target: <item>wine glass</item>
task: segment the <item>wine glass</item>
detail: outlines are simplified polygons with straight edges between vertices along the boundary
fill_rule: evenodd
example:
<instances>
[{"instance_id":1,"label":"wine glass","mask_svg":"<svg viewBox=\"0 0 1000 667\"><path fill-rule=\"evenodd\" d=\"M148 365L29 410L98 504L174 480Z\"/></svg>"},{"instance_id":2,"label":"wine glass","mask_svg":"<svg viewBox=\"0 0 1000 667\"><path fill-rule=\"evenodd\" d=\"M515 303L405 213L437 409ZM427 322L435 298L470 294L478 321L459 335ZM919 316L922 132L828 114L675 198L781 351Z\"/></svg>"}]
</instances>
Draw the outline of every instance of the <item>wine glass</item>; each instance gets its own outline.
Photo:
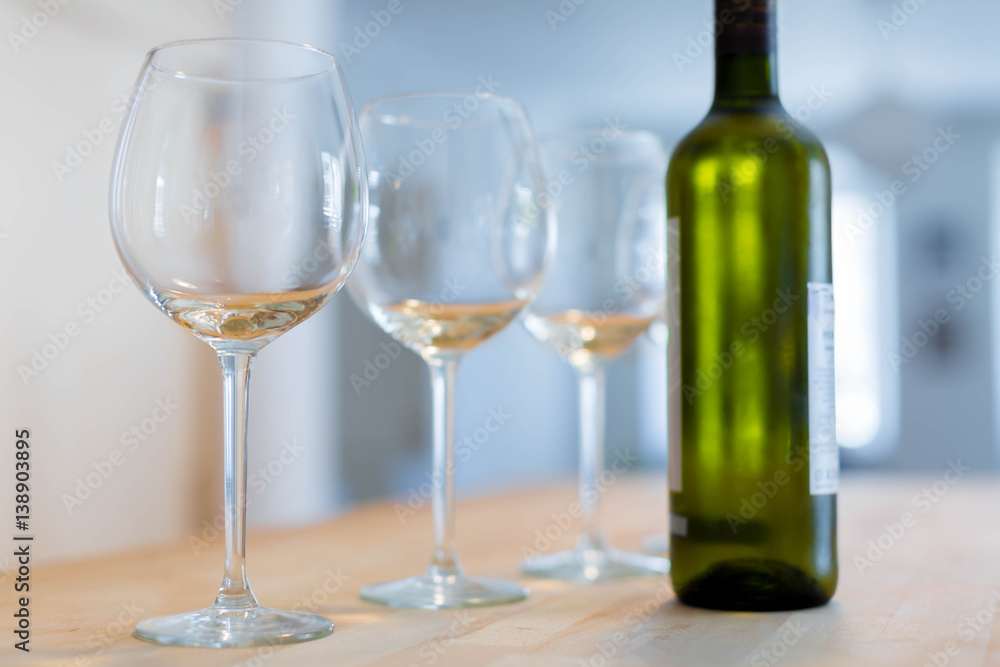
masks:
<instances>
[{"instance_id":1,"label":"wine glass","mask_svg":"<svg viewBox=\"0 0 1000 667\"><path fill-rule=\"evenodd\" d=\"M633 575L658 575L667 571L666 559L612 549L600 526L600 494L625 468L622 460L604 474L605 372L608 362L628 348L665 311L666 237L664 182L667 158L659 140L649 133L624 131L610 126L601 130L558 134L538 143L552 199L550 207L560 226L559 247L543 289L524 317L525 328L539 341L562 356L578 373L580 400L580 436L579 490L583 529L574 550L532 556L522 561L522 571L529 575L586 583Z\"/></svg>"},{"instance_id":2,"label":"wine glass","mask_svg":"<svg viewBox=\"0 0 1000 667\"><path fill-rule=\"evenodd\" d=\"M666 316L653 320L647 332L648 342L660 353L668 355L668 344L669 332ZM669 540L665 531L646 536L641 542L641 549L648 554L667 555L669 550ZM668 382L675 376L668 370ZM674 296L672 293L668 298L668 304ZM668 276L667 281L669 286L672 282Z\"/></svg>"},{"instance_id":3,"label":"wine glass","mask_svg":"<svg viewBox=\"0 0 1000 667\"><path fill-rule=\"evenodd\" d=\"M657 351L665 355L667 359L666 377L668 385L668 393L674 389L679 389L680 379L680 369L679 346L675 339L674 346L670 347L670 329L677 328L679 321L679 279L677 250L678 246L678 218L667 218L667 265L668 269L666 279L668 288L667 303L668 312L652 322L647 332L647 338ZM644 537L640 545L645 553L669 556L669 537L665 531ZM667 440L677 436L680 416L679 412L667 415L668 435ZM668 460L668 475L679 474L679 469L671 468Z\"/></svg>"},{"instance_id":4,"label":"wine glass","mask_svg":"<svg viewBox=\"0 0 1000 667\"><path fill-rule=\"evenodd\" d=\"M223 581L213 605L203 610L149 619L137 624L135 637L163 644L211 647L227 647L298 642L329 635L334 627L327 617L261 608L250 588L245 568L246 429L249 374L258 350L320 309L345 282L356 261L364 235L367 212L367 181L360 135L339 64L332 55L307 46L258 40L220 39L172 43L150 51L138 79L121 130L111 179L110 214L113 238L123 264L147 298L165 314L216 349L224 378L225 568Z\"/></svg>"},{"instance_id":5,"label":"wine glass","mask_svg":"<svg viewBox=\"0 0 1000 667\"><path fill-rule=\"evenodd\" d=\"M362 599L395 607L435 609L482 606L523 600L529 592L516 583L466 576L454 550L453 457L454 390L457 365L464 354L509 324L536 295L542 283L554 240L546 212L536 204L542 180L531 128L521 105L511 100L484 94L427 94L390 97L371 102L361 113L360 123L367 150L371 193L370 236L347 288L356 302L383 330L423 358L429 368L433 393L433 507L435 546L431 564L423 575L362 588Z\"/></svg>"},{"instance_id":6,"label":"wine glass","mask_svg":"<svg viewBox=\"0 0 1000 667\"><path fill-rule=\"evenodd\" d=\"M665 318L661 318L656 320L652 323L648 332L649 339L659 352L667 355L667 343L669 335L668 328ZM669 540L666 532L660 532L646 537L642 541L641 546L644 551L651 554L660 554L667 555L669 550ZM673 376L669 372L668 375Z\"/></svg>"}]
</instances>

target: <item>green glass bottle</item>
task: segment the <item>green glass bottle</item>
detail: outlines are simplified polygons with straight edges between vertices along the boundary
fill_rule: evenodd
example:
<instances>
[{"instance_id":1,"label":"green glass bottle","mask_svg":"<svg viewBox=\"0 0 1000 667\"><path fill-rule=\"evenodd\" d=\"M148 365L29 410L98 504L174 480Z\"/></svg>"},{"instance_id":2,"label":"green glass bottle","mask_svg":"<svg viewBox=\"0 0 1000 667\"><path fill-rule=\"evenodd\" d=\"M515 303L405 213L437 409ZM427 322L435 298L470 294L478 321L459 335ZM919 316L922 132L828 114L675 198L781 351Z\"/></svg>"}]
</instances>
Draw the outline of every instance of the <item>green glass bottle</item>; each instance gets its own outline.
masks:
<instances>
[{"instance_id":1,"label":"green glass bottle","mask_svg":"<svg viewBox=\"0 0 1000 667\"><path fill-rule=\"evenodd\" d=\"M673 297L670 336L670 551L672 584L681 602L707 608L762 611L804 608L826 603L837 585L836 498L839 470L834 411L830 166L820 142L785 111L778 98L775 68L775 0L716 0L716 77L714 102L707 116L674 150L667 177L670 252L668 261Z\"/></svg>"}]
</instances>

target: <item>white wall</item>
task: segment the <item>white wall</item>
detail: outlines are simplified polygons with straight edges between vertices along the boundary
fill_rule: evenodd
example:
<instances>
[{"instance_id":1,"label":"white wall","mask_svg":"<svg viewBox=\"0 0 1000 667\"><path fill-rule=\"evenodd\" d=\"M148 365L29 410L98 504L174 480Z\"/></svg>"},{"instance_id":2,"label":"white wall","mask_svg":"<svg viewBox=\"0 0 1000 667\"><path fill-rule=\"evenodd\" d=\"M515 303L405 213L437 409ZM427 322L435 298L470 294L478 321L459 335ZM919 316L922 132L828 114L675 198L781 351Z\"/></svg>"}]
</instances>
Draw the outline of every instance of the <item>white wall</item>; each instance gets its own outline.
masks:
<instances>
[{"instance_id":1,"label":"white wall","mask_svg":"<svg viewBox=\"0 0 1000 667\"><path fill-rule=\"evenodd\" d=\"M6 36L0 46L0 84L5 92L0 127L0 199L3 203L0 279L5 316L2 321L3 370L0 381L4 443L0 495L11 512L14 429L30 428L32 448L32 533L36 535L38 559L63 558L183 536L195 526L205 503L206 447L211 446L218 421L210 407L218 400L211 351L157 313L132 285L120 282L121 269L108 231L107 196L111 159L125 100L149 46L183 37L217 34L227 29L201 0L166 3L102 0L68 3L46 22L36 2L8 0L0 6L0 23ZM19 33L34 14L42 27L14 52L9 33ZM66 173L56 174L53 164L67 162L67 151L90 153ZM37 374L23 375L36 351L51 356ZM122 442L130 428L144 426L147 440ZM170 414L155 411L158 400L171 403ZM79 496L83 502L67 510L66 500ZM118 466L106 462L119 449Z\"/></svg>"}]
</instances>

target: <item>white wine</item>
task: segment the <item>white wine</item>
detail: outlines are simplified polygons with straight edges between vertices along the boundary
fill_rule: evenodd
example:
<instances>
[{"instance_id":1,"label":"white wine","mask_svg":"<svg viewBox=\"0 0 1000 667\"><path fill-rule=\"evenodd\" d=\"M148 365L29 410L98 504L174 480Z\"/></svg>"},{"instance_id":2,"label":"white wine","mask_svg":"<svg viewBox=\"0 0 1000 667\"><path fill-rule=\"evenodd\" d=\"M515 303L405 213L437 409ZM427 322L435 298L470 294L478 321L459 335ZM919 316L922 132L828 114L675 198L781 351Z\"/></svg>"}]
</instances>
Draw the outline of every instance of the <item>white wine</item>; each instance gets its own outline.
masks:
<instances>
[{"instance_id":1,"label":"white wine","mask_svg":"<svg viewBox=\"0 0 1000 667\"><path fill-rule=\"evenodd\" d=\"M644 316L623 313L609 314L604 313L592 314L576 309L556 314L528 313L525 318L525 326L535 338L566 358L569 363L578 368L588 367L597 359L612 358L627 349L649 326L656 319L656 315Z\"/></svg>"},{"instance_id":2,"label":"white wine","mask_svg":"<svg viewBox=\"0 0 1000 667\"><path fill-rule=\"evenodd\" d=\"M276 293L236 294L208 294L184 293L166 290L155 293L156 304L171 318L203 339L210 341L252 341L262 346L309 317L326 303L334 291L328 285L317 289Z\"/></svg>"},{"instance_id":3,"label":"white wine","mask_svg":"<svg viewBox=\"0 0 1000 667\"><path fill-rule=\"evenodd\" d=\"M449 352L460 353L472 348L496 333L513 320L528 302L524 300L513 300L491 303L433 303L409 298L397 304L383 305L372 304L370 308L373 318L384 330L404 345L426 358Z\"/></svg>"}]
</instances>

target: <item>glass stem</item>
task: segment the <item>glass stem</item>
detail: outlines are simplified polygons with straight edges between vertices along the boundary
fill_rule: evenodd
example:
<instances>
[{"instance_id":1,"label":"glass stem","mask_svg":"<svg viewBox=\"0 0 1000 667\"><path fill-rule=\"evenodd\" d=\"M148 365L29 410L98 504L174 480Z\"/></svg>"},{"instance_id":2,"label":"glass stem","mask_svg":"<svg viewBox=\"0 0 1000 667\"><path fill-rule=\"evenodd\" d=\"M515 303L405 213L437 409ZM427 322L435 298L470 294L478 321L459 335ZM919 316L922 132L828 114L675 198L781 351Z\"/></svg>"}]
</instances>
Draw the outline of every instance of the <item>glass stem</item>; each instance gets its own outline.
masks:
<instances>
[{"instance_id":1,"label":"glass stem","mask_svg":"<svg viewBox=\"0 0 1000 667\"><path fill-rule=\"evenodd\" d=\"M257 607L258 603L250 588L245 569L246 535L246 514L247 448L246 434L247 418L247 404L250 372L254 358L254 353L226 351L218 354L224 380L224 462L225 484L224 489L225 511L225 576L213 606L237 610Z\"/></svg>"},{"instance_id":2,"label":"glass stem","mask_svg":"<svg viewBox=\"0 0 1000 667\"><path fill-rule=\"evenodd\" d=\"M604 365L595 364L579 370L579 390L580 394L579 417L580 440L579 489L583 520L583 531L578 540L577 549L604 549L607 545L601 526L600 513L600 496L603 490L600 485L600 477L604 469L605 405L605 393L606 375Z\"/></svg>"},{"instance_id":3,"label":"glass stem","mask_svg":"<svg viewBox=\"0 0 1000 667\"><path fill-rule=\"evenodd\" d=\"M457 358L428 360L433 392L433 445L432 502L435 537L435 550L428 574L434 577L445 577L461 575L463 571L454 549L454 496L453 492L454 452L454 391L458 362Z\"/></svg>"}]
</instances>

